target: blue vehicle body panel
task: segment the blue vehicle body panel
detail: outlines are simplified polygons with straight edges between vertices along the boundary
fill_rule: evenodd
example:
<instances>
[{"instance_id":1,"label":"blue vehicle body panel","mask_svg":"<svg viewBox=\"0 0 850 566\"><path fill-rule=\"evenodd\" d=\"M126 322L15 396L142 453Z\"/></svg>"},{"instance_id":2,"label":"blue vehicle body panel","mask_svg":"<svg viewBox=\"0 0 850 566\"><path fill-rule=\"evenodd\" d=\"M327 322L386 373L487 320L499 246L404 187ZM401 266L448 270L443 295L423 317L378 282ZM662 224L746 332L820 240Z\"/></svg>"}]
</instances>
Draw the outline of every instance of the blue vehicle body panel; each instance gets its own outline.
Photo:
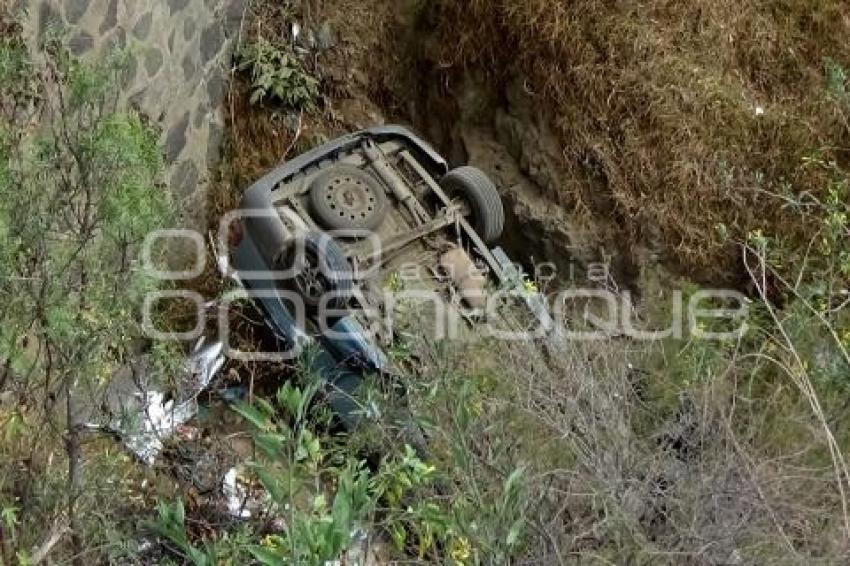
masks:
<instances>
[{"instance_id":1,"label":"blue vehicle body panel","mask_svg":"<svg viewBox=\"0 0 850 566\"><path fill-rule=\"evenodd\" d=\"M345 427L355 427L362 414L352 396L366 375L389 370L386 355L369 341L364 330L352 316L339 319L324 336L311 337L299 326L284 297L279 292L276 279L267 276L254 278L239 277L247 290L256 292L255 302L263 312L269 327L289 347L306 353L308 369L314 374L322 376L328 384L328 402ZM333 159L341 153L355 149L367 138L379 143L395 139L402 140L420 162L436 174L444 174L448 169L446 162L433 148L405 128L398 126L381 126L346 135L298 156L269 172L245 191L241 206L243 210L266 211L274 209L271 193L280 183L285 182L295 175L327 159ZM242 220L245 227L243 238L233 255L237 273L272 271L276 259L286 243L287 231L277 214L254 216L249 214Z\"/></svg>"},{"instance_id":2,"label":"blue vehicle body panel","mask_svg":"<svg viewBox=\"0 0 850 566\"><path fill-rule=\"evenodd\" d=\"M386 368L387 363L385 355L370 343L362 326L351 315L338 320L331 326L327 335L321 337L321 342L327 349L337 363L366 368L373 371L380 371ZM247 290L254 292L252 297L259 305L263 311L268 325L279 338L285 341L288 347L298 347L302 349L314 341L302 329L283 295L277 287L274 279L266 277L254 279L242 279L243 284ZM255 243L251 237L246 235L236 250L235 257L237 263L244 271L258 271L264 269L265 265Z\"/></svg>"},{"instance_id":3,"label":"blue vehicle body panel","mask_svg":"<svg viewBox=\"0 0 850 566\"><path fill-rule=\"evenodd\" d=\"M355 318L350 316L341 319L332 326L329 334L326 338L328 344L334 351L337 357L344 361L364 366L377 371L387 369L387 359L383 352L372 345L366 337L366 332Z\"/></svg>"},{"instance_id":4,"label":"blue vehicle body panel","mask_svg":"<svg viewBox=\"0 0 850 566\"><path fill-rule=\"evenodd\" d=\"M267 323L278 338L283 339L288 347L294 347L304 342L307 338L306 334L298 325L295 318L281 297L273 279L268 277L253 279L242 279L242 283L249 292L254 292L253 300L258 303L264 313ZM252 237L247 233L235 251L234 259L238 269L246 271L259 271L268 269L268 265L263 259Z\"/></svg>"},{"instance_id":5,"label":"blue vehicle body panel","mask_svg":"<svg viewBox=\"0 0 850 566\"><path fill-rule=\"evenodd\" d=\"M295 348L295 352L301 354L310 373L322 377L328 385L328 404L344 426L350 429L356 427L361 417L361 410L353 397L365 374L380 371L386 367L383 353L371 346L364 336L362 328L351 316L340 319L333 327L333 337L322 337L318 342L304 332L281 297L273 279L265 278L241 280L248 292L255 291L253 299L263 312L267 324L277 337L285 343L287 348ZM236 264L249 271L263 269L265 265L253 239L246 235L234 253Z\"/></svg>"}]
</instances>

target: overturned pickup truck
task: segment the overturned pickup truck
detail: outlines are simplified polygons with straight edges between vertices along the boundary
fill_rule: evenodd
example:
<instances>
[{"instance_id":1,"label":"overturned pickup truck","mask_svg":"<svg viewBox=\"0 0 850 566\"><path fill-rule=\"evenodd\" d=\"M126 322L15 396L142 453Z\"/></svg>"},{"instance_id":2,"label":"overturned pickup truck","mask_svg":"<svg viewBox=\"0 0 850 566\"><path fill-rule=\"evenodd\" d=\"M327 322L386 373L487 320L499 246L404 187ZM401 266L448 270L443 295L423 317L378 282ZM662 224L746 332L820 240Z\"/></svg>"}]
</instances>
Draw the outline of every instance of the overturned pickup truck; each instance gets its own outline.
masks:
<instances>
[{"instance_id":1,"label":"overturned pickup truck","mask_svg":"<svg viewBox=\"0 0 850 566\"><path fill-rule=\"evenodd\" d=\"M383 348L392 342L392 304L387 288L415 288L423 292L449 292L469 315L467 321L486 310L487 296L494 289L522 286L522 275L500 248L490 247L501 235L506 218L497 188L482 171L467 166L449 170L445 160L424 142L402 126L384 126L349 134L316 148L276 168L245 191L240 208L229 220L230 261L236 278L249 293L287 353L297 355L311 345L310 366L327 380L330 406L346 426L356 425L358 412L352 396L366 373L393 372ZM552 324L541 297L526 293L527 302L545 329Z\"/></svg>"}]
</instances>

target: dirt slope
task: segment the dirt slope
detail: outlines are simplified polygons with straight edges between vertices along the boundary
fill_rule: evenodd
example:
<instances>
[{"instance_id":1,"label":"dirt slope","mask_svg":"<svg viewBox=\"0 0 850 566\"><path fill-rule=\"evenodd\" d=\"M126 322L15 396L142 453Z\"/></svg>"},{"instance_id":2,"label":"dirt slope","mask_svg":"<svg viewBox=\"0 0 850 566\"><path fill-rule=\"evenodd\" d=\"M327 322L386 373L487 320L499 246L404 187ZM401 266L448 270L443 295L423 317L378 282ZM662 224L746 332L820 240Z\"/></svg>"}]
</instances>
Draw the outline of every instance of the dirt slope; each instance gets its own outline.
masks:
<instances>
[{"instance_id":1,"label":"dirt slope","mask_svg":"<svg viewBox=\"0 0 850 566\"><path fill-rule=\"evenodd\" d=\"M846 163L850 146L849 109L845 69L850 68L850 14L844 1L763 0L745 3L722 0L690 2L551 2L544 0L438 1L422 11L419 30L432 40L418 52L441 76L443 94L460 93L473 75L492 88L497 107L513 108L517 82L535 109L535 119L545 121L558 138L563 174L556 183L542 184L547 197L590 227L605 227L601 232L639 262L635 248L646 247L680 270L703 280L735 279L740 273L735 243L756 228L803 246L817 227L786 204L805 195L822 199L830 189L831 170L813 163Z\"/></svg>"}]
</instances>

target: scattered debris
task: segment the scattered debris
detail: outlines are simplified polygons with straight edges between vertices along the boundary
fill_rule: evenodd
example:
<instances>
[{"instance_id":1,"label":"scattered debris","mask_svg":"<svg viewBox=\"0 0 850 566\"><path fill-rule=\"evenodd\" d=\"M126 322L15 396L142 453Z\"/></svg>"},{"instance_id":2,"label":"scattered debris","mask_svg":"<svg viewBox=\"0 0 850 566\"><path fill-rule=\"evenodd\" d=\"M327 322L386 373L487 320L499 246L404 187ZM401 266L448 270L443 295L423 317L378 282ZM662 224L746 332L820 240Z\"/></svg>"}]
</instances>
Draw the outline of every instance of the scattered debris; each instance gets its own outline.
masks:
<instances>
[{"instance_id":1,"label":"scattered debris","mask_svg":"<svg viewBox=\"0 0 850 566\"><path fill-rule=\"evenodd\" d=\"M198 411L197 397L209 386L224 364L223 344L218 341L205 345L206 339L201 337L187 361L185 377L186 389L180 399L168 398L167 394L157 391L149 391L138 394L141 398L140 423L139 430L130 432L117 427L118 432L128 449L147 465L152 465L163 446L163 441L178 431L191 436L198 432L182 428Z\"/></svg>"},{"instance_id":2,"label":"scattered debris","mask_svg":"<svg viewBox=\"0 0 850 566\"><path fill-rule=\"evenodd\" d=\"M336 37L332 28L329 22L326 21L321 24L316 33L316 40L318 49L322 51L328 50L332 48L336 45Z\"/></svg>"},{"instance_id":3,"label":"scattered debris","mask_svg":"<svg viewBox=\"0 0 850 566\"><path fill-rule=\"evenodd\" d=\"M222 481L222 494L224 495L228 511L231 516L238 518L247 519L262 513L269 503L268 494L261 490L252 489L250 480L244 477L241 468L233 467L226 472Z\"/></svg>"},{"instance_id":4,"label":"scattered debris","mask_svg":"<svg viewBox=\"0 0 850 566\"><path fill-rule=\"evenodd\" d=\"M238 472L236 468L229 468L224 477L222 483L222 492L226 499L228 511L232 516L242 518L249 518L252 512L246 508L245 503L248 498L247 490L238 481Z\"/></svg>"},{"instance_id":5,"label":"scattered debris","mask_svg":"<svg viewBox=\"0 0 850 566\"><path fill-rule=\"evenodd\" d=\"M352 544L339 560L333 563L342 566L376 566L380 564L389 564L392 554L388 545L360 527L352 534Z\"/></svg>"}]
</instances>

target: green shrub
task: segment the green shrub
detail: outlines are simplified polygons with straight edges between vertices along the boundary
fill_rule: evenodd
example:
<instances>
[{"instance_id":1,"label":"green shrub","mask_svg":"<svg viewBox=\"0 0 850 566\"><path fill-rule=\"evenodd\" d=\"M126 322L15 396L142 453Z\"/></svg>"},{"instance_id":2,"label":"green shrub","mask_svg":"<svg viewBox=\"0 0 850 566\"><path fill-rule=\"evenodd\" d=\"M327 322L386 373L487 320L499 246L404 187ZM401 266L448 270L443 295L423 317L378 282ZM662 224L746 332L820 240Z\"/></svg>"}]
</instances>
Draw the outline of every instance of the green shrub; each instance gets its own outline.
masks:
<instances>
[{"instance_id":1,"label":"green shrub","mask_svg":"<svg viewBox=\"0 0 850 566\"><path fill-rule=\"evenodd\" d=\"M88 450L98 439L93 429L110 421L100 406L108 383L117 370L133 358L144 333L139 314L144 295L157 284L142 271L137 259L141 244L150 231L168 225L173 207L161 179L162 163L156 135L139 116L118 105L116 93L125 59L119 55L89 63L78 61L57 43L47 44L43 64L30 60L24 44L13 38L0 38L0 278L0 387L22 401L0 412L0 509L22 508L15 530L0 528L0 562L10 558L6 552L18 551L22 558L51 534L44 531L61 515L68 524L71 544L56 547L78 557L88 544L98 545L115 525L109 514L116 511L103 498L121 499L117 489L105 493L98 488L106 478L116 486L131 474L122 455L106 450ZM26 497L14 495L21 481L31 486ZM30 461L30 470L16 468L15 461Z\"/></svg>"},{"instance_id":2,"label":"green shrub","mask_svg":"<svg viewBox=\"0 0 850 566\"><path fill-rule=\"evenodd\" d=\"M238 50L238 69L249 72L252 91L250 102L255 103L270 101L276 101L293 108L311 108L315 103L318 93L318 81L306 71L303 64L289 44L275 44L261 36L252 42L244 45Z\"/></svg>"}]
</instances>

